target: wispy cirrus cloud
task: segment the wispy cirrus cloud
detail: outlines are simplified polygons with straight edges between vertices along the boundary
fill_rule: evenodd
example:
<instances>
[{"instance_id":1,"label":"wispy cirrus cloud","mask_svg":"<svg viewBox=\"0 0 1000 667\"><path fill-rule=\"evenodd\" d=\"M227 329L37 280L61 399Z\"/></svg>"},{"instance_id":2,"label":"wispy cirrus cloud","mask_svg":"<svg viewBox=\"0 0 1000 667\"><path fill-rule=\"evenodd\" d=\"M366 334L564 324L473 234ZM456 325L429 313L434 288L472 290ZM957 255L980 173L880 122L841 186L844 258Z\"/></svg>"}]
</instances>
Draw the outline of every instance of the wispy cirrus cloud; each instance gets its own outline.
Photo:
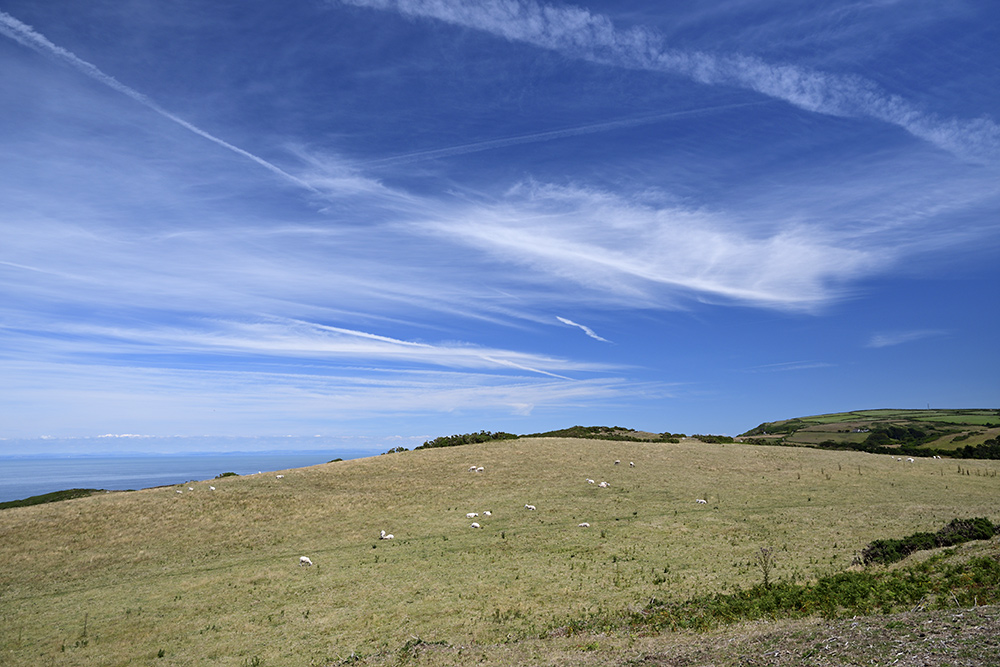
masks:
<instances>
[{"instance_id":1,"label":"wispy cirrus cloud","mask_svg":"<svg viewBox=\"0 0 1000 667\"><path fill-rule=\"evenodd\" d=\"M887 332L875 334L870 338L866 346L870 348L880 348L900 345L928 338L945 335L949 332L942 330L926 329L924 330L918 330Z\"/></svg>"},{"instance_id":2,"label":"wispy cirrus cloud","mask_svg":"<svg viewBox=\"0 0 1000 667\"><path fill-rule=\"evenodd\" d=\"M62 363L26 362L0 359L0 369L6 381L0 389L0 416L7 425L6 437L30 437L38 434L28 429L20 433L16 424L49 423L49 433L60 436L107 432L107 424L163 435L231 434L244 435L294 431L299 434L313 432L335 422L344 425L371 419L398 419L403 426L415 418L473 411L482 418L532 414L536 410L567 409L597 401L626 403L636 396L667 395L669 387L609 377L577 380L521 375L423 370L355 368L328 369L312 364L294 371L241 371L204 368L166 368L132 363L126 366L91 363ZM60 425L51 424L52 414L60 414Z\"/></svg>"},{"instance_id":3,"label":"wispy cirrus cloud","mask_svg":"<svg viewBox=\"0 0 1000 667\"><path fill-rule=\"evenodd\" d=\"M346 4L399 12L404 15L430 18L486 32L513 41L523 42L600 64L681 75L703 84L742 87L789 103L804 110L841 117L866 117L889 123L962 158L978 162L995 163L1000 156L1000 126L990 118L961 119L943 118L925 111L900 96L886 92L875 83L858 76L822 72L795 65L771 63L752 55L683 51L668 47L656 31L640 26L624 29L616 27L610 18L573 5L553 6L530 0L488 0L471 4L458 0L338 0Z\"/></svg>"},{"instance_id":4,"label":"wispy cirrus cloud","mask_svg":"<svg viewBox=\"0 0 1000 667\"><path fill-rule=\"evenodd\" d=\"M360 366L413 367L421 366L480 372L499 372L511 369L570 380L560 372L606 372L613 369L611 365L455 342L428 343L402 340L375 333L296 320L272 317L253 321L206 319L190 320L186 326L179 321L142 327L123 324L104 325L94 322L46 322L43 329L32 331L25 323L16 329L0 326L0 333L16 332L22 341L27 333L36 355L70 358L83 354L110 357L125 355L138 356L155 352L158 356L213 355L240 355L246 359L298 359Z\"/></svg>"},{"instance_id":5,"label":"wispy cirrus cloud","mask_svg":"<svg viewBox=\"0 0 1000 667\"><path fill-rule=\"evenodd\" d=\"M762 373L784 372L809 370L834 367L834 364L827 362L802 360L802 361L782 362L757 366L747 369L747 372Z\"/></svg>"},{"instance_id":6,"label":"wispy cirrus cloud","mask_svg":"<svg viewBox=\"0 0 1000 667\"><path fill-rule=\"evenodd\" d=\"M876 251L854 243L833 230L793 220L783 226L746 226L720 213L648 204L603 191L525 183L513 190L501 205L462 208L416 224L423 233L434 233L512 262L532 267L541 276L574 283L590 291L584 298L606 298L639 306L680 307L684 298L750 303L764 307L809 310L838 297L842 283L881 269L892 259L884 247Z\"/></svg>"}]
</instances>

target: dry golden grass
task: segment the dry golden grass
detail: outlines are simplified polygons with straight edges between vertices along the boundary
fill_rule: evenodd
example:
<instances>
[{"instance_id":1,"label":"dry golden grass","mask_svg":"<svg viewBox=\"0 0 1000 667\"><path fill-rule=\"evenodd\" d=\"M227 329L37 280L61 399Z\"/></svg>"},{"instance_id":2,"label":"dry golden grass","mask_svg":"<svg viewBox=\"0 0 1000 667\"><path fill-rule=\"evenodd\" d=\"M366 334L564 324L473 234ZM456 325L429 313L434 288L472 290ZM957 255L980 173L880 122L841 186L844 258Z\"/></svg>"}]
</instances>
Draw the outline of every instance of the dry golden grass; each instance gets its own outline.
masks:
<instances>
[{"instance_id":1,"label":"dry golden grass","mask_svg":"<svg viewBox=\"0 0 1000 667\"><path fill-rule=\"evenodd\" d=\"M794 448L702 444L689 440L676 444L544 439L526 439L388 455L274 473L129 493L118 493L0 512L0 665L326 665L357 654L394 651L416 636L428 642L487 645L539 635L580 616L638 607L651 597L680 598L759 582L752 555L764 544L778 548L776 577L801 580L845 569L860 549L873 539L936 530L953 517L985 516L1000 521L1000 478L996 462L921 459L912 464L885 456ZM480 512L481 530L472 529L466 512ZM315 567L298 567L299 555L309 555ZM377 540L380 528L396 535L392 541ZM610 482L608 489L585 483L586 478ZM486 466L482 474L467 472L471 464Z\"/></svg>"}]
</instances>

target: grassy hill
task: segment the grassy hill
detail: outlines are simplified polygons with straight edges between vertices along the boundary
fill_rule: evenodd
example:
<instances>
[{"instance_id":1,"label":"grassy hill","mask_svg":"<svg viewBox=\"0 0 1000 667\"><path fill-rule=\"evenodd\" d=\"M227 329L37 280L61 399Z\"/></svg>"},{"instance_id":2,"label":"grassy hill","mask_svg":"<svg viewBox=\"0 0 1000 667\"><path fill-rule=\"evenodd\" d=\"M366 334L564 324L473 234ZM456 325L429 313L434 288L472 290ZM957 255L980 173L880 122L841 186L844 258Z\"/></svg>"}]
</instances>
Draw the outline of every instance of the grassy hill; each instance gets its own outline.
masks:
<instances>
[{"instance_id":1,"label":"grassy hill","mask_svg":"<svg viewBox=\"0 0 1000 667\"><path fill-rule=\"evenodd\" d=\"M0 515L0 665L332 665L362 659L373 664L585 664L603 664L666 652L656 637L641 638L626 631L580 639L568 631L587 619L613 618L642 610L650 599L682 601L697 595L735 591L761 582L755 556L764 546L774 548L774 580L801 582L849 569L859 552L872 540L937 530L954 517L982 516L1000 522L998 462L924 459L910 465L883 455L813 449L704 443L689 439L676 443L544 438L523 438L392 454L299 469L9 509ZM466 512L478 512L481 529L472 529ZM396 536L391 542L376 539L382 528ZM310 556L314 567L298 567L300 555ZM607 489L586 482L588 478L611 483ZM984 548L995 557L997 539Z\"/></svg>"},{"instance_id":2,"label":"grassy hill","mask_svg":"<svg viewBox=\"0 0 1000 667\"><path fill-rule=\"evenodd\" d=\"M988 440L1000 437L1000 410L991 409L937 410L907 410L879 409L827 414L764 423L739 436L741 440L764 443L810 446L837 446L860 447L868 443L878 446L907 446L928 451L934 450L946 454L963 447L980 445Z\"/></svg>"}]
</instances>

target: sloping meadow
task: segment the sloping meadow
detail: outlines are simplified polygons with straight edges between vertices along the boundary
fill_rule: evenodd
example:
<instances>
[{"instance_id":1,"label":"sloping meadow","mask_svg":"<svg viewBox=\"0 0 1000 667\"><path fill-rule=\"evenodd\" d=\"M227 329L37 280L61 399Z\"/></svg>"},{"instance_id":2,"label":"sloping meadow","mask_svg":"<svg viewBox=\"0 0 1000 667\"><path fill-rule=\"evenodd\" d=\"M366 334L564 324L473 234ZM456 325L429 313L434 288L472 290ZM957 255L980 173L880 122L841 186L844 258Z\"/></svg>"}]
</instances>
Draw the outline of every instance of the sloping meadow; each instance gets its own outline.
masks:
<instances>
[{"instance_id":1,"label":"sloping meadow","mask_svg":"<svg viewBox=\"0 0 1000 667\"><path fill-rule=\"evenodd\" d=\"M755 557L763 546L774 552L772 581L803 581L848 569L870 541L938 529L955 517L981 516L1000 521L998 462L919 459L913 463L865 453L695 442L639 443L539 438L397 453L306 468L92 497L0 511L0 664L324 665L405 646L411 641L488 644L545 635L582 618L635 612L653 599L677 600L754 586L763 576ZM381 529L395 535L393 540L378 540ZM303 554L315 565L298 565Z\"/></svg>"}]
</instances>

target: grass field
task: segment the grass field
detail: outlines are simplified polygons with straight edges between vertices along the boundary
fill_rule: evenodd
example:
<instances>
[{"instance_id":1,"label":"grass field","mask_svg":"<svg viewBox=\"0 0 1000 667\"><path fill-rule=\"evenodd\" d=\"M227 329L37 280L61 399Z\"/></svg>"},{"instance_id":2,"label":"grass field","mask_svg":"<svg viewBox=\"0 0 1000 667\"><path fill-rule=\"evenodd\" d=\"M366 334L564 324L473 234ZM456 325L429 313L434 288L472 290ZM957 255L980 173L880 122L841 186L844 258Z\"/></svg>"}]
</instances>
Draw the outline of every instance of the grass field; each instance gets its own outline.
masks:
<instances>
[{"instance_id":1,"label":"grass field","mask_svg":"<svg viewBox=\"0 0 1000 667\"><path fill-rule=\"evenodd\" d=\"M852 452L742 445L639 443L546 438L506 441L393 454L274 473L126 493L117 493L0 511L0 665L329 665L360 655L395 652L414 642L493 646L537 638L581 617L640 607L652 597L674 599L749 586L761 580L753 555L764 545L776 548L776 578L801 581L848 568L859 551L874 539L935 530L954 517L984 516L1000 522L1000 461L923 460L910 464L890 457ZM465 513L478 511L481 529L472 529ZM396 535L390 542L376 539L381 528ZM298 567L299 555L308 555L316 566ZM611 483L609 489L586 483L587 478ZM484 473L469 473L470 465L484 465Z\"/></svg>"},{"instance_id":2,"label":"grass field","mask_svg":"<svg viewBox=\"0 0 1000 667\"><path fill-rule=\"evenodd\" d=\"M937 450L943 453L970 445L979 445L1000 435L1000 411L993 409L933 409L921 410L879 409L817 415L765 423L743 434L740 438L750 438L757 441L809 446L816 446L822 443L857 444L864 442L871 430L889 426L916 427L930 436L920 447L927 450Z\"/></svg>"}]
</instances>

